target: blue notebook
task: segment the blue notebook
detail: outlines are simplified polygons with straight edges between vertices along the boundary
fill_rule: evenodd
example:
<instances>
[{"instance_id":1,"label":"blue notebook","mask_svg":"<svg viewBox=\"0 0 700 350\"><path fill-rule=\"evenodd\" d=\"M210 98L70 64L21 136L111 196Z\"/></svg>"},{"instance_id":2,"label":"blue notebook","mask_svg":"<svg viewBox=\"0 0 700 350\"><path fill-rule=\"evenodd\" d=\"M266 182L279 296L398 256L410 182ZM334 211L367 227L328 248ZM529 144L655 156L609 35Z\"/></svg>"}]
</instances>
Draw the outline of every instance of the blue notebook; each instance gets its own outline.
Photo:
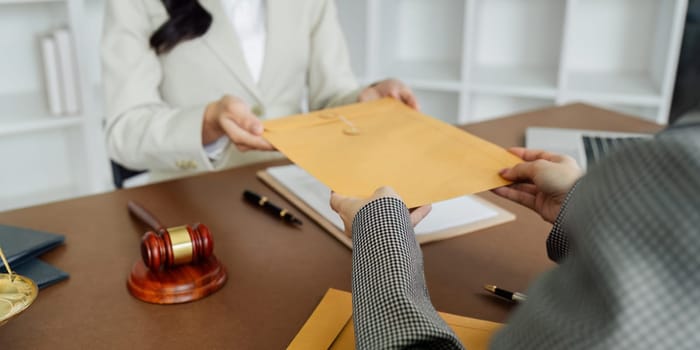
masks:
<instances>
[{"instance_id":1,"label":"blue notebook","mask_svg":"<svg viewBox=\"0 0 700 350\"><path fill-rule=\"evenodd\" d=\"M38 256L63 243L65 239L63 235L45 232L24 228L4 225L0 225L0 246L3 250L13 271L19 274L27 277L33 280L40 289L46 287L64 279L68 278L68 274L36 258ZM0 264L0 273L5 273L7 272L3 264Z\"/></svg>"},{"instance_id":2,"label":"blue notebook","mask_svg":"<svg viewBox=\"0 0 700 350\"><path fill-rule=\"evenodd\" d=\"M18 266L13 268L13 272L29 278L34 281L39 289L42 289L63 280L67 279L70 276L65 272L39 259L35 258L29 260Z\"/></svg>"},{"instance_id":3,"label":"blue notebook","mask_svg":"<svg viewBox=\"0 0 700 350\"><path fill-rule=\"evenodd\" d=\"M31 259L48 251L64 242L64 236L62 235L6 225L0 225L0 246L5 254L11 267L14 268ZM4 266L0 266L0 272L6 272Z\"/></svg>"}]
</instances>

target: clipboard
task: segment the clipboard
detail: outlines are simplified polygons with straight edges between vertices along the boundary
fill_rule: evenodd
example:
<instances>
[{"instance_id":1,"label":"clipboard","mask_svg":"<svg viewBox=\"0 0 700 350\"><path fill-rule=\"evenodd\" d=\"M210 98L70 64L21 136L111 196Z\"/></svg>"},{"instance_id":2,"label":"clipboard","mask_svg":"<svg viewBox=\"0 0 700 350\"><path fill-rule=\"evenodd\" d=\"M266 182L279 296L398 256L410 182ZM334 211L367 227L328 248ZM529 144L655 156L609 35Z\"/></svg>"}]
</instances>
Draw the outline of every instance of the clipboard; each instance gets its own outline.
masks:
<instances>
[{"instance_id":1,"label":"clipboard","mask_svg":"<svg viewBox=\"0 0 700 350\"><path fill-rule=\"evenodd\" d=\"M416 228L416 240L421 244L451 238L514 220L516 215L484 199L474 195L469 195L434 204L432 212ZM352 249L352 240L342 231L342 222L337 214L329 208L330 189L314 178L304 170L295 165L287 165L268 168L257 173L258 178L289 201L347 247ZM464 209L464 218L460 217L458 222L438 222L422 232L421 225L432 224L427 220L438 220L442 219L440 210L451 210L455 208L442 209L443 204ZM480 216L465 217L479 211Z\"/></svg>"},{"instance_id":2,"label":"clipboard","mask_svg":"<svg viewBox=\"0 0 700 350\"><path fill-rule=\"evenodd\" d=\"M352 317L352 305L351 294L347 292L333 289L329 289L309 318L287 348L289 350L324 349L342 350L355 348L355 341ZM492 336L503 324L445 313L437 312L454 332L466 348L472 350L486 350Z\"/></svg>"}]
</instances>

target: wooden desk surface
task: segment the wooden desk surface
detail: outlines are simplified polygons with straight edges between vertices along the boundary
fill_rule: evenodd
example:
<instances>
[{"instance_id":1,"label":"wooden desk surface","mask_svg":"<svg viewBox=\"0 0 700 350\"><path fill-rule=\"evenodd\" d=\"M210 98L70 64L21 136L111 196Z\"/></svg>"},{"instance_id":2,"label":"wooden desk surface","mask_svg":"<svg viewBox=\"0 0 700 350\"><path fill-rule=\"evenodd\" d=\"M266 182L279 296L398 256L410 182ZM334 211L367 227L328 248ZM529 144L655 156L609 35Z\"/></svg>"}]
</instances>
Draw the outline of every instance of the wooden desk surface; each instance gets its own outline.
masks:
<instances>
[{"instance_id":1,"label":"wooden desk surface","mask_svg":"<svg viewBox=\"0 0 700 350\"><path fill-rule=\"evenodd\" d=\"M255 178L255 171L277 162L246 167L153 185L0 213L0 223L27 227L66 235L66 244L44 255L45 260L70 273L70 279L41 291L37 300L26 312L0 328L0 343L3 349L111 349L278 349L285 348L303 324L328 288L350 290L351 252L297 210L305 224L301 229L290 228L242 200L242 191L247 188L267 194L273 202L292 206ZM550 226L529 211L486 192L485 197L518 215L516 221L452 239L425 245L423 249L427 282L435 306L439 311L503 322L515 306L484 293L482 285L492 283L516 290L524 290L537 274L554 266L546 257L545 240ZM222 290L202 300L185 304L164 306L147 304L131 297L126 288L126 279L133 263L139 258L140 237L146 228L130 218L126 205L128 200L136 200L151 210L168 226L199 222L206 223L214 233L216 254L228 270L229 280ZM466 130L504 146L522 145L526 126L549 126L643 132L660 130L658 125L584 105L578 104L533 112L467 126Z\"/></svg>"}]
</instances>

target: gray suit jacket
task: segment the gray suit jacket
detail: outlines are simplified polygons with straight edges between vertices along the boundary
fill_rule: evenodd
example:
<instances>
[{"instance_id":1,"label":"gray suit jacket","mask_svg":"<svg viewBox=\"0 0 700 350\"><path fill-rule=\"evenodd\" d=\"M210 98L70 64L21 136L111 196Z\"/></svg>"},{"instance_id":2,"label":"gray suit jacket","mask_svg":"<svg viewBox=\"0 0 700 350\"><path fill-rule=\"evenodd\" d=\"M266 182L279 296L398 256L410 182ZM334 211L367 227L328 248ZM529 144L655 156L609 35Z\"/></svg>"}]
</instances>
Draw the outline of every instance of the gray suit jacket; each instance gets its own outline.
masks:
<instances>
[{"instance_id":1,"label":"gray suit jacket","mask_svg":"<svg viewBox=\"0 0 700 350\"><path fill-rule=\"evenodd\" d=\"M259 83L255 84L249 71L236 34L219 0L199 0L214 19L207 33L201 37L180 43L170 52L158 56L148 45L150 35L169 17L160 0L109 0L106 7L102 51L103 73L106 109L106 137L110 157L133 169L152 169L152 178L157 180L205 170L219 169L277 157L274 152L240 152L229 146L221 161L211 164L203 149L201 137L202 122L205 106L227 94L236 96L247 102L262 119L300 113L306 90L308 94L308 103L311 110L355 102L360 91L350 67L348 54L333 0L267 0L267 35L265 58Z\"/></svg>"},{"instance_id":2,"label":"gray suit jacket","mask_svg":"<svg viewBox=\"0 0 700 350\"><path fill-rule=\"evenodd\" d=\"M520 306L504 327L492 340L493 349L700 349L700 212L700 123L666 130L651 140L631 141L589 170L576 186L559 216L548 243L549 254L561 263L558 267L542 275L529 289L527 302ZM462 349L451 330L440 320L430 302L423 275L421 251L415 241L407 210L397 199L379 199L363 207L353 222L353 305L357 346L361 349L410 348Z\"/></svg>"}]
</instances>

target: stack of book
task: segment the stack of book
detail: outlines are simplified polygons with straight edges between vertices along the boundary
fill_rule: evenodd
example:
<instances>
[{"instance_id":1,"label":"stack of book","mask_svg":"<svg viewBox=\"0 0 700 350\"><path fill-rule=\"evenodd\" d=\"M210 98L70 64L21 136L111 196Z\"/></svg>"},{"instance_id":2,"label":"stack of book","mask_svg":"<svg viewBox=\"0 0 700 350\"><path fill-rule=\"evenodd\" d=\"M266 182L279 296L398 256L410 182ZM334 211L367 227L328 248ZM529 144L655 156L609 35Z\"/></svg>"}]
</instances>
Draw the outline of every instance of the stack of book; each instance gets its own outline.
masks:
<instances>
[{"instance_id":1,"label":"stack of book","mask_svg":"<svg viewBox=\"0 0 700 350\"><path fill-rule=\"evenodd\" d=\"M38 256L56 247L64 242L64 236L56 234L12 226L0 225L0 246L4 251L11 269L18 274L32 279L37 285L41 289L65 279L69 277L67 273L39 259ZM0 269L0 273L7 273L3 265Z\"/></svg>"},{"instance_id":2,"label":"stack of book","mask_svg":"<svg viewBox=\"0 0 700 350\"><path fill-rule=\"evenodd\" d=\"M44 35L39 38L39 43L43 67L45 92L49 111L53 115L76 115L80 113L80 96L77 63L71 32L65 28L60 28Z\"/></svg>"}]
</instances>

